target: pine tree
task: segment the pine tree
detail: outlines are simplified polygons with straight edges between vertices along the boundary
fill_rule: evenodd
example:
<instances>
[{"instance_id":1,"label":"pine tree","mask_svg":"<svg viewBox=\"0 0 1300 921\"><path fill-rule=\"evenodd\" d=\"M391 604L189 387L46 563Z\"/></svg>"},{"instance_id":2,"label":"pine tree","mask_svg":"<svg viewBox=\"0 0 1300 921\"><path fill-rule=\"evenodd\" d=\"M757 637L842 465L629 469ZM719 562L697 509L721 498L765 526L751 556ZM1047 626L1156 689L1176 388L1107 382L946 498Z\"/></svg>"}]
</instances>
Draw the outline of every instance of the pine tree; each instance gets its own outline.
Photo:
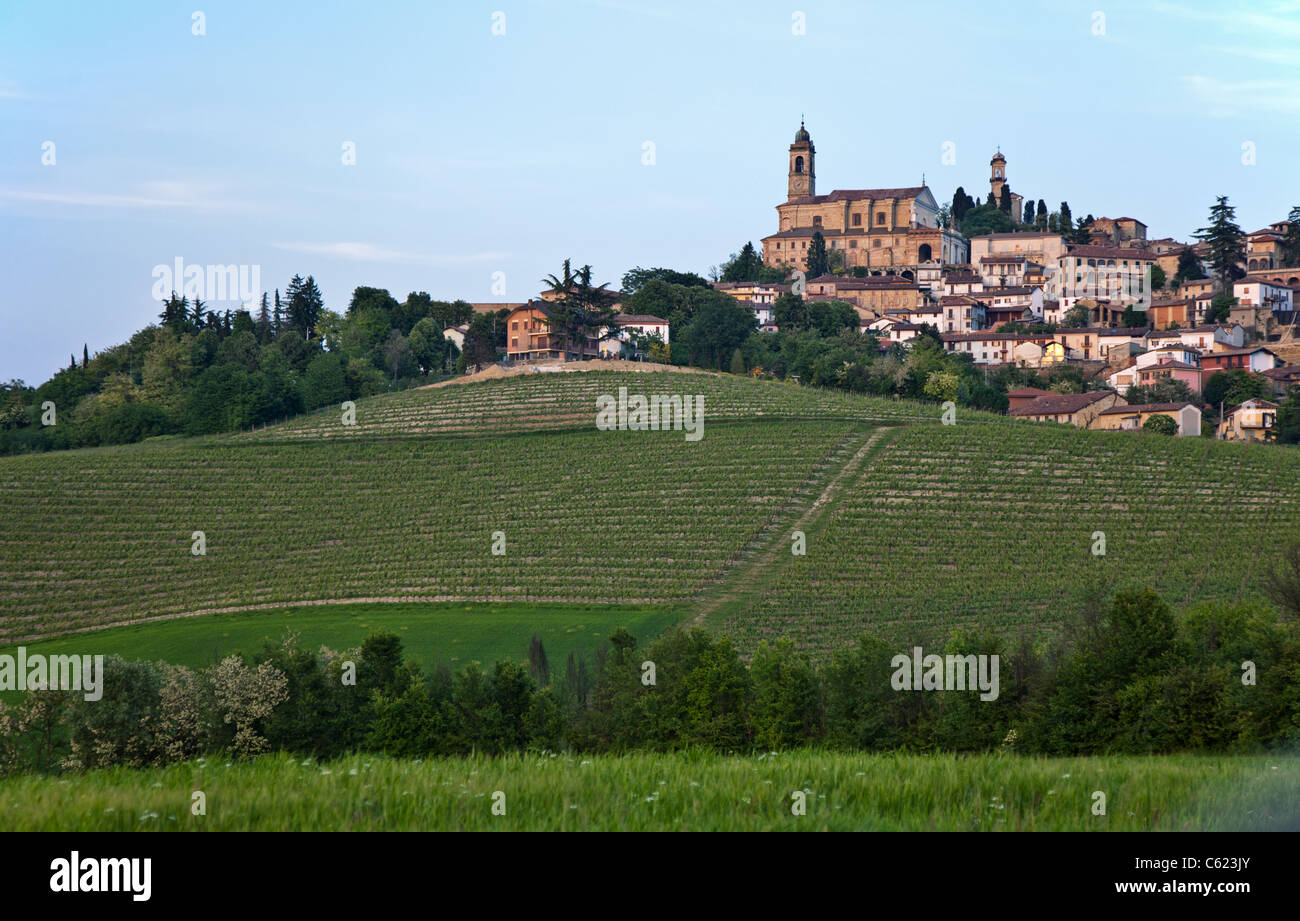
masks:
<instances>
[{"instance_id":1,"label":"pine tree","mask_svg":"<svg viewBox=\"0 0 1300 921\"><path fill-rule=\"evenodd\" d=\"M76 368L75 354L70 353L70 370L75 370Z\"/></svg>"},{"instance_id":2,"label":"pine tree","mask_svg":"<svg viewBox=\"0 0 1300 921\"><path fill-rule=\"evenodd\" d=\"M958 186L953 196L951 208L951 211L955 224L959 226L961 220L969 208L969 198L963 187Z\"/></svg>"},{"instance_id":3,"label":"pine tree","mask_svg":"<svg viewBox=\"0 0 1300 921\"><path fill-rule=\"evenodd\" d=\"M1229 205L1227 196L1219 196L1210 210L1210 223L1193 234L1208 246L1208 262L1224 290L1238 272L1238 264L1245 259L1246 251L1243 231L1235 222L1235 209Z\"/></svg>"},{"instance_id":4,"label":"pine tree","mask_svg":"<svg viewBox=\"0 0 1300 921\"><path fill-rule=\"evenodd\" d=\"M1194 250L1190 247L1184 247L1180 253L1174 280L1174 285L1179 285L1185 280L1194 280L1204 278L1204 273L1200 259L1196 256Z\"/></svg>"},{"instance_id":5,"label":"pine tree","mask_svg":"<svg viewBox=\"0 0 1300 921\"><path fill-rule=\"evenodd\" d=\"M271 329L269 311L268 294L264 291L261 296L259 310L256 325L257 335L260 342L265 343L269 338Z\"/></svg>"},{"instance_id":6,"label":"pine tree","mask_svg":"<svg viewBox=\"0 0 1300 921\"><path fill-rule=\"evenodd\" d=\"M531 637L528 652L528 671L540 689L546 687L550 681L549 667L542 639L534 632Z\"/></svg>"},{"instance_id":7,"label":"pine tree","mask_svg":"<svg viewBox=\"0 0 1300 921\"><path fill-rule=\"evenodd\" d=\"M83 368L87 367L89 362L88 351L88 345L85 343L83 343Z\"/></svg>"},{"instance_id":8,"label":"pine tree","mask_svg":"<svg viewBox=\"0 0 1300 921\"><path fill-rule=\"evenodd\" d=\"M281 331L283 323L283 319L279 289L275 289L274 296L273 330L277 334Z\"/></svg>"},{"instance_id":9,"label":"pine tree","mask_svg":"<svg viewBox=\"0 0 1300 921\"><path fill-rule=\"evenodd\" d=\"M1044 200L1040 198L1037 203L1037 222L1040 229L1047 230L1048 219L1049 213Z\"/></svg>"},{"instance_id":10,"label":"pine tree","mask_svg":"<svg viewBox=\"0 0 1300 921\"><path fill-rule=\"evenodd\" d=\"M829 261L825 239L820 231L815 231L813 235L805 262L805 266L809 278L815 278L829 273Z\"/></svg>"},{"instance_id":11,"label":"pine tree","mask_svg":"<svg viewBox=\"0 0 1300 921\"><path fill-rule=\"evenodd\" d=\"M1283 254L1284 264L1288 266L1300 265L1300 206L1295 206L1290 211L1287 218L1288 225L1283 239Z\"/></svg>"},{"instance_id":12,"label":"pine tree","mask_svg":"<svg viewBox=\"0 0 1300 921\"><path fill-rule=\"evenodd\" d=\"M1068 202L1063 201L1060 205L1057 227L1058 231L1063 235L1068 235L1074 230L1074 223L1071 211Z\"/></svg>"},{"instance_id":13,"label":"pine tree","mask_svg":"<svg viewBox=\"0 0 1300 921\"><path fill-rule=\"evenodd\" d=\"M1035 202L1031 199L1025 203L1023 215L1023 223L1027 225L1033 225L1035 222Z\"/></svg>"},{"instance_id":14,"label":"pine tree","mask_svg":"<svg viewBox=\"0 0 1300 921\"><path fill-rule=\"evenodd\" d=\"M1005 183L1002 188L1000 194L998 204L999 209L1005 213L1010 215L1012 208L1012 204L1011 193L1009 183Z\"/></svg>"}]
</instances>

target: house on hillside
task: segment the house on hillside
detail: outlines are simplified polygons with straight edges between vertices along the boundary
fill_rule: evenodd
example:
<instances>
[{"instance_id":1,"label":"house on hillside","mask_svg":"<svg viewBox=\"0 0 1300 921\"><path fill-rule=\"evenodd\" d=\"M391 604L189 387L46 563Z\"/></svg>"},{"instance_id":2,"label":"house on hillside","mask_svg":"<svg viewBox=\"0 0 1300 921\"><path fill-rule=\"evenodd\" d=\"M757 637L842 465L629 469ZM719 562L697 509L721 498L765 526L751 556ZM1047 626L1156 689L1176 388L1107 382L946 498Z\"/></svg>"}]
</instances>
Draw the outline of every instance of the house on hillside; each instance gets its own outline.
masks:
<instances>
[{"instance_id":1,"label":"house on hillside","mask_svg":"<svg viewBox=\"0 0 1300 921\"><path fill-rule=\"evenodd\" d=\"M1049 397L1058 395L1052 391L1031 387L1025 387L1006 393L1010 410L1014 410L1040 397Z\"/></svg>"},{"instance_id":2,"label":"house on hillside","mask_svg":"<svg viewBox=\"0 0 1300 921\"><path fill-rule=\"evenodd\" d=\"M1178 436L1195 437L1201 434L1201 413L1194 404L1186 402L1176 403L1124 405L1110 407L1098 414L1091 427L1101 430L1141 430L1149 418L1156 415L1163 415L1172 418L1178 426Z\"/></svg>"},{"instance_id":3,"label":"house on hillside","mask_svg":"<svg viewBox=\"0 0 1300 921\"><path fill-rule=\"evenodd\" d=\"M1187 364L1204 366L1201 362L1203 356L1197 350L1180 345L1171 345L1152 349L1135 357L1137 368L1144 368L1164 362L1173 361Z\"/></svg>"},{"instance_id":4,"label":"house on hillside","mask_svg":"<svg viewBox=\"0 0 1300 921\"><path fill-rule=\"evenodd\" d=\"M1203 392L1203 371L1199 365L1163 357L1159 362L1137 368L1137 384L1148 388L1163 379L1171 379L1180 381L1186 384L1191 392L1198 395Z\"/></svg>"},{"instance_id":5,"label":"house on hillside","mask_svg":"<svg viewBox=\"0 0 1300 921\"><path fill-rule=\"evenodd\" d=\"M1124 401L1115 393L1110 391L1096 391L1082 394L1054 394L1037 398L1009 411L1008 415L1016 418L1070 424L1080 428L1088 428L1093 419L1103 411L1117 405L1123 405Z\"/></svg>"},{"instance_id":6,"label":"house on hillside","mask_svg":"<svg viewBox=\"0 0 1300 921\"><path fill-rule=\"evenodd\" d=\"M1281 364L1276 353L1262 346L1234 349L1224 348L1200 355L1200 365L1207 374L1234 369L1242 369L1255 373L1260 373L1274 368Z\"/></svg>"},{"instance_id":7,"label":"house on hillside","mask_svg":"<svg viewBox=\"0 0 1300 921\"><path fill-rule=\"evenodd\" d=\"M605 336L600 340L599 349L602 357L617 357L626 355L639 358L644 356L633 345L633 336L657 336L665 345L669 340L669 321L652 315L640 315L618 314L615 318L615 328L605 330Z\"/></svg>"},{"instance_id":8,"label":"house on hillside","mask_svg":"<svg viewBox=\"0 0 1300 921\"><path fill-rule=\"evenodd\" d=\"M1233 324L1225 327L1217 324L1208 324L1182 329L1151 333L1149 337L1150 347L1155 348L1179 345L1202 352L1210 351L1216 347L1229 348L1241 348L1244 344L1244 329L1239 325Z\"/></svg>"},{"instance_id":9,"label":"house on hillside","mask_svg":"<svg viewBox=\"0 0 1300 921\"><path fill-rule=\"evenodd\" d=\"M1276 436L1276 419L1278 403L1256 398L1244 402L1227 413L1217 429L1217 436L1220 440L1254 442L1269 442Z\"/></svg>"},{"instance_id":10,"label":"house on hillside","mask_svg":"<svg viewBox=\"0 0 1300 921\"><path fill-rule=\"evenodd\" d=\"M1293 364L1276 367L1262 372L1263 376L1269 381L1275 396L1280 397L1285 397L1292 386L1300 385L1300 365Z\"/></svg>"},{"instance_id":11,"label":"house on hillside","mask_svg":"<svg viewBox=\"0 0 1300 921\"><path fill-rule=\"evenodd\" d=\"M531 301L512 310L506 318L507 330L507 357L513 361L534 361L550 359L578 360L600 356L598 339L589 337L583 343L566 343L562 335L551 330L550 323L553 313L551 307L543 301Z\"/></svg>"},{"instance_id":12,"label":"house on hillside","mask_svg":"<svg viewBox=\"0 0 1300 921\"><path fill-rule=\"evenodd\" d=\"M469 329L469 323L463 323L457 326L444 329L443 334L445 339L453 343L458 349L463 350L465 337Z\"/></svg>"}]
</instances>

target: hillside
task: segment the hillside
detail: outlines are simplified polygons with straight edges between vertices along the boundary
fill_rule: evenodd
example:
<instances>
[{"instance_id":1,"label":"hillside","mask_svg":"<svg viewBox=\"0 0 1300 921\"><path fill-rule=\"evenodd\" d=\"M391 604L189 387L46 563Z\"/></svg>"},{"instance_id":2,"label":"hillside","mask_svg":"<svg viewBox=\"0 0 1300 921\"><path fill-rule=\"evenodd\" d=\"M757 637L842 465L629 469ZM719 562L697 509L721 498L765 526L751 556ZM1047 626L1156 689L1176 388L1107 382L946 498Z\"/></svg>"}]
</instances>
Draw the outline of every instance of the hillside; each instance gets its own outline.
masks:
<instances>
[{"instance_id":1,"label":"hillside","mask_svg":"<svg viewBox=\"0 0 1300 921\"><path fill-rule=\"evenodd\" d=\"M697 622L735 634L746 651L764 637L787 635L820 654L868 629L908 642L964 625L1048 628L1070 610L1074 591L1099 581L1152 583L1174 603L1254 595L1260 566L1289 537L1300 537L1300 454L1276 449L1020 424L963 410L953 428L937 425L938 407L717 375L595 372L533 375L359 400L356 426L343 426L336 409L242 435L0 459L0 643L149 619L316 602L479 601L673 605ZM689 443L680 432L600 432L593 427L594 399L622 386L636 393L703 393L706 410L703 440ZM795 528L809 535L806 557L789 552ZM1106 557L1091 555L1091 534L1107 534ZM192 532L205 532L206 555L191 554ZM491 553L496 531L505 531L506 554Z\"/></svg>"},{"instance_id":2,"label":"hillside","mask_svg":"<svg viewBox=\"0 0 1300 921\"><path fill-rule=\"evenodd\" d=\"M668 372L595 371L579 373L541 373L441 387L421 388L358 402L355 425L345 426L336 407L237 436L244 440L272 440L386 437L423 437L440 434L493 434L569 428L592 428L597 395L617 395L621 386L639 394L703 395L706 424L759 418L845 420L884 424L938 421L940 410L936 405L861 396L844 392L806 388L797 385L717 374ZM965 421L1006 422L1003 417L966 409L961 416Z\"/></svg>"}]
</instances>

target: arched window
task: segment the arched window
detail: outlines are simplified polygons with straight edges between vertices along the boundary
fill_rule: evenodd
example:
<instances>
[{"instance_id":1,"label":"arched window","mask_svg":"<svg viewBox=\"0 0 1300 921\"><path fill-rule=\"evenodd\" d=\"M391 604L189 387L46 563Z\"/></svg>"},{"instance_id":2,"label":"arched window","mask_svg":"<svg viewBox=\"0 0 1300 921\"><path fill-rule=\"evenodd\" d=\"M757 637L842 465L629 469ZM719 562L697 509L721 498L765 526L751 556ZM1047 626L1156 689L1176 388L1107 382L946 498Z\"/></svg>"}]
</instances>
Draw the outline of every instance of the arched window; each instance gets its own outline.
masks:
<instances>
[{"instance_id":1,"label":"arched window","mask_svg":"<svg viewBox=\"0 0 1300 921\"><path fill-rule=\"evenodd\" d=\"M932 250L930 244L922 244L918 249L918 260L922 262L928 262L932 260Z\"/></svg>"},{"instance_id":2,"label":"arched window","mask_svg":"<svg viewBox=\"0 0 1300 921\"><path fill-rule=\"evenodd\" d=\"M795 161L795 173L804 173L804 161L802 156L796 156Z\"/></svg>"},{"instance_id":3,"label":"arched window","mask_svg":"<svg viewBox=\"0 0 1300 921\"><path fill-rule=\"evenodd\" d=\"M813 227L822 227L822 216L813 216Z\"/></svg>"}]
</instances>

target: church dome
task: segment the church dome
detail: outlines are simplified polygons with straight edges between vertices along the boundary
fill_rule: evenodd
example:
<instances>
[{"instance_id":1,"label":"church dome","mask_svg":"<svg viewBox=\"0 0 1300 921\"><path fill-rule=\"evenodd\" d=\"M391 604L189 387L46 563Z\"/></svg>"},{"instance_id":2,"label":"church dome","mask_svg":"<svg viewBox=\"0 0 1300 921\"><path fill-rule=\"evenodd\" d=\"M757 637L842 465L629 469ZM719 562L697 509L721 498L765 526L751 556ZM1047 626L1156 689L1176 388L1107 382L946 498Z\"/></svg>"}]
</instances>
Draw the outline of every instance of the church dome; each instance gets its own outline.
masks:
<instances>
[{"instance_id":1,"label":"church dome","mask_svg":"<svg viewBox=\"0 0 1300 921\"><path fill-rule=\"evenodd\" d=\"M795 136L795 143L803 143L810 142L810 136L801 120L801 125Z\"/></svg>"}]
</instances>

